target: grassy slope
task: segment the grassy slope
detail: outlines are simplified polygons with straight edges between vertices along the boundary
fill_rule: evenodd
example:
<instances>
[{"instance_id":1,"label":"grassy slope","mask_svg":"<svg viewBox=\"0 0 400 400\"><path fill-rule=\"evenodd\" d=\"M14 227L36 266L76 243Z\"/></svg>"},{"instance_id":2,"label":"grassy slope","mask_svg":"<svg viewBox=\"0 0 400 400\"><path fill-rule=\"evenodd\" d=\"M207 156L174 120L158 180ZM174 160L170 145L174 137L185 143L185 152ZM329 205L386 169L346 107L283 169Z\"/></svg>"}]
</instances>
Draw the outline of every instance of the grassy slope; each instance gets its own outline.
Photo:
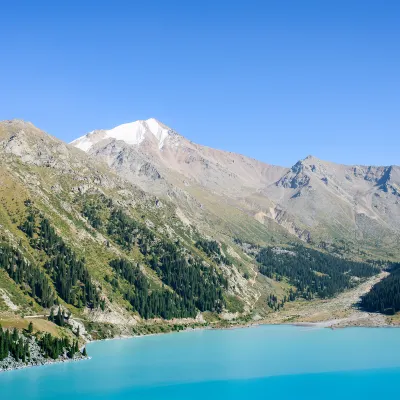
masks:
<instances>
[{"instance_id":1,"label":"grassy slope","mask_svg":"<svg viewBox=\"0 0 400 400\"><path fill-rule=\"evenodd\" d=\"M137 250L127 254L113 245L109 247L105 246L103 237L90 227L78 212L78 208L73 203L76 193L75 188L81 184L73 175L62 174L44 167L30 166L23 164L17 159L5 166L1 166L0 210L1 232L6 240L10 240L17 245L27 258L39 264L43 263L42 255L32 250L24 234L18 229L18 225L25 219L26 211L24 200L29 198L34 200L35 207L45 214L56 228L58 233L74 250L78 254L85 257L88 269L92 276L101 287L104 295L124 308L130 307L119 293L113 291L111 285L104 280L105 275L112 276L112 271L108 264L110 260L122 255L135 261L140 261L142 256ZM185 226L175 213L173 205L164 202L161 209L155 207L154 199L148 198L141 193L133 190L128 193L111 188L104 188L104 193L118 203L124 205L136 218L145 222L151 221L156 227L160 235L165 235L169 232L179 237L184 245L197 255L207 259L193 244L197 233L195 228ZM32 314L44 312L40 306L24 295L4 271L0 271L0 288L6 289L12 296L14 301L22 307L16 315L16 320L20 324L17 314ZM234 296L227 296L228 303L232 311L243 311L243 305L240 299ZM160 287L161 283L153 270L145 267L145 273L149 277L153 288ZM85 317L80 311L67 306L78 317ZM236 264L245 267L249 262L247 258ZM2 301L0 312L5 311L6 306Z\"/></svg>"}]
</instances>

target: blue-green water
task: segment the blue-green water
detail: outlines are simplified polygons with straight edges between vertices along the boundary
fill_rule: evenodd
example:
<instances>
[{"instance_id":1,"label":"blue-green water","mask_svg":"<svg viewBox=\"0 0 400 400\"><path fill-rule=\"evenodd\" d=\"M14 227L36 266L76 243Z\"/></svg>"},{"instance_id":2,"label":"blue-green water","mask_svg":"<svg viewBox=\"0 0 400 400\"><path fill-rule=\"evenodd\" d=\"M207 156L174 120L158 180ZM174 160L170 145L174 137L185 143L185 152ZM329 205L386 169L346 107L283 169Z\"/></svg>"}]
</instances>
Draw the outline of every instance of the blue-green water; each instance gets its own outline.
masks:
<instances>
[{"instance_id":1,"label":"blue-green water","mask_svg":"<svg viewBox=\"0 0 400 400\"><path fill-rule=\"evenodd\" d=\"M260 326L233 330L207 330L92 343L87 347L92 359L88 361L60 364L9 372L0 374L0 399L48 400L117 399L244 399L254 395L261 398L298 399L353 399L400 398L399 380L400 376L400 329L349 328L340 330L318 329L289 326Z\"/></svg>"}]
</instances>

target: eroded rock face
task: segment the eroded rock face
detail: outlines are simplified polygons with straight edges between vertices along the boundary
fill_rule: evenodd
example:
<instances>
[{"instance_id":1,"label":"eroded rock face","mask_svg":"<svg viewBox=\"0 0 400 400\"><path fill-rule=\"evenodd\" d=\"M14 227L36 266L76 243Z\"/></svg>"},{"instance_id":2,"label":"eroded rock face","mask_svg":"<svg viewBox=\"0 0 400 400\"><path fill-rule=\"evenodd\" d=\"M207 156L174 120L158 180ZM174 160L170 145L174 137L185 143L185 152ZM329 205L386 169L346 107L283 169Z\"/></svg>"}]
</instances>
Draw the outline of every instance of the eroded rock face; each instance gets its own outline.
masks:
<instances>
[{"instance_id":1,"label":"eroded rock face","mask_svg":"<svg viewBox=\"0 0 400 400\"><path fill-rule=\"evenodd\" d=\"M340 239L354 240L356 231L358 240L369 241L377 241L391 247L395 246L395 239L400 233L400 210L398 202L400 180L399 167L395 166L384 167L362 166L349 166L331 163L310 156L297 163L274 185L267 186L263 192L268 197L277 204L278 211L273 214L275 220L297 235L306 230L309 234L309 238Z\"/></svg>"},{"instance_id":2,"label":"eroded rock face","mask_svg":"<svg viewBox=\"0 0 400 400\"><path fill-rule=\"evenodd\" d=\"M307 170L310 170L311 172L315 172L315 166L311 166L305 165L301 160L292 167L290 171L286 173L283 177L276 182L276 186L281 186L285 188L289 188L294 189L301 188L307 186L310 182L310 177L307 173Z\"/></svg>"},{"instance_id":3,"label":"eroded rock face","mask_svg":"<svg viewBox=\"0 0 400 400\"><path fill-rule=\"evenodd\" d=\"M41 166L46 166L54 168L69 168L69 160L67 146L61 142L54 140L50 137L46 140L40 137L41 133L33 125L19 121L10 121L8 125L7 137L1 143L3 149L6 154L12 154L20 158L23 163Z\"/></svg>"}]
</instances>

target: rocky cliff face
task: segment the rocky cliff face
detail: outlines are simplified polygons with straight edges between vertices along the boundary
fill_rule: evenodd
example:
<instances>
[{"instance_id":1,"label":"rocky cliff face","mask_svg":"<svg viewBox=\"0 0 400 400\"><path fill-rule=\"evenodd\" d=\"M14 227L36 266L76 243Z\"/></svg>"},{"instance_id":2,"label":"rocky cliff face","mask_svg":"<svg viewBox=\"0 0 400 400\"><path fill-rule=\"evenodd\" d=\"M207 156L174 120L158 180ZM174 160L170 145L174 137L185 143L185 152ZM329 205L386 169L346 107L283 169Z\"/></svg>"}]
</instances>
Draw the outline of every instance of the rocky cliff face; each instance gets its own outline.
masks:
<instances>
[{"instance_id":1,"label":"rocky cliff face","mask_svg":"<svg viewBox=\"0 0 400 400\"><path fill-rule=\"evenodd\" d=\"M311 232L311 237L320 238L330 241L334 239L350 240L354 246L366 248L380 247L395 248L399 236L400 210L398 191L399 182L398 167L348 166L331 163L310 156L299 162L279 180L273 185L268 185L264 188L263 193L290 214L296 223Z\"/></svg>"}]
</instances>

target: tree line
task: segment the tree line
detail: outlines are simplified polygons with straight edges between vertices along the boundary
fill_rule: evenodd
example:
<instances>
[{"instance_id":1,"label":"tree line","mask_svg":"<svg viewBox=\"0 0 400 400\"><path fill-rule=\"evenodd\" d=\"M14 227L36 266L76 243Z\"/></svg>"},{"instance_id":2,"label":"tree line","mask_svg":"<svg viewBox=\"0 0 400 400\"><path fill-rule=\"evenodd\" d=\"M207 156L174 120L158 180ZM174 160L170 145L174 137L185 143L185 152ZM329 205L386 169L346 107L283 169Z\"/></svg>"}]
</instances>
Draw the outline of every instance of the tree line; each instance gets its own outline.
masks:
<instances>
[{"instance_id":1,"label":"tree line","mask_svg":"<svg viewBox=\"0 0 400 400\"><path fill-rule=\"evenodd\" d=\"M30 323L28 329L20 334L16 328L11 331L8 329L3 329L0 324L0 362L9 356L13 357L17 361L27 362L31 356L28 342L31 338L35 338L41 353L44 357L55 359L65 355L69 358L73 358L79 351L78 340L73 340L71 344L67 337L61 338L54 337L49 333L41 334L39 333L34 336L32 323ZM84 356L87 355L86 350L84 350Z\"/></svg>"},{"instance_id":2,"label":"tree line","mask_svg":"<svg viewBox=\"0 0 400 400\"><path fill-rule=\"evenodd\" d=\"M218 263L222 263L226 265L230 265L232 264L230 260L221 253L221 250L218 243L214 240L208 240L201 238L196 241L195 246L199 249L203 251L207 256L211 258Z\"/></svg>"},{"instance_id":3,"label":"tree line","mask_svg":"<svg viewBox=\"0 0 400 400\"><path fill-rule=\"evenodd\" d=\"M39 304L47 308L54 304L56 296L45 272L33 264L29 263L20 252L20 251L5 243L0 243L0 268L3 268L14 282L27 290L29 295Z\"/></svg>"},{"instance_id":4,"label":"tree line","mask_svg":"<svg viewBox=\"0 0 400 400\"><path fill-rule=\"evenodd\" d=\"M118 276L126 280L130 285L124 293L125 298L129 301L133 308L145 319L160 317L165 319L180 318L195 317L197 312L193 302L186 303L181 297L167 289L150 290L148 280L137 265L135 265L125 259L111 260L110 264L113 268Z\"/></svg>"},{"instance_id":5,"label":"tree line","mask_svg":"<svg viewBox=\"0 0 400 400\"><path fill-rule=\"evenodd\" d=\"M30 239L31 246L39 251L43 251L49 257L43 266L51 278L58 294L64 301L79 308L86 306L93 308L99 307L100 297L96 288L93 284L83 258L79 258L55 231L47 218L39 215L37 211L29 204L27 217L21 228Z\"/></svg>"},{"instance_id":6,"label":"tree line","mask_svg":"<svg viewBox=\"0 0 400 400\"><path fill-rule=\"evenodd\" d=\"M65 355L69 358L73 358L79 351L78 340L73 340L71 344L67 337L61 338L53 337L50 333L46 333L39 339L38 344L42 351L44 356L49 358L56 359L60 357Z\"/></svg>"},{"instance_id":7,"label":"tree line","mask_svg":"<svg viewBox=\"0 0 400 400\"><path fill-rule=\"evenodd\" d=\"M285 303L289 301L294 301L296 298L296 294L293 290L291 287L288 295L284 295L283 297L279 299L276 295L272 294L270 294L267 298L267 303L268 307L275 311L279 311L282 307L283 308Z\"/></svg>"},{"instance_id":8,"label":"tree line","mask_svg":"<svg viewBox=\"0 0 400 400\"><path fill-rule=\"evenodd\" d=\"M227 280L212 266L205 266L200 259L193 257L185 257L181 250L172 242L162 240L153 247L150 261L150 265L157 273L163 282L173 288L175 292L181 296L187 304L193 301L195 306L201 311L212 311L221 312L225 304L223 296L223 288L227 288Z\"/></svg>"},{"instance_id":9,"label":"tree line","mask_svg":"<svg viewBox=\"0 0 400 400\"><path fill-rule=\"evenodd\" d=\"M344 290L355 286L356 282L353 278L364 279L373 276L380 271L371 264L347 260L327 254L298 245L293 248L292 251L280 251L270 247L261 249L256 258L259 263L260 272L265 275L278 281L286 277L290 284L297 288L296 296L300 296L310 300L316 296L323 298L331 297Z\"/></svg>"},{"instance_id":10,"label":"tree line","mask_svg":"<svg viewBox=\"0 0 400 400\"><path fill-rule=\"evenodd\" d=\"M20 360L24 362L30 358L30 354L28 342L23 340L18 333L17 329L14 328L12 332L8 329L4 330L0 324L0 362L6 358L10 355L16 360Z\"/></svg>"},{"instance_id":11,"label":"tree line","mask_svg":"<svg viewBox=\"0 0 400 400\"><path fill-rule=\"evenodd\" d=\"M202 261L188 252L184 247L179 245L179 240L175 243L168 239L158 237L142 223L133 218L121 209L113 205L112 201L103 196L98 196L97 198L84 201L82 212L93 226L102 226L101 230L126 251L130 251L133 247L137 246L148 264L157 274L163 283L171 287L179 297L174 296L166 291L154 291L149 295L148 300L144 301L146 290L142 290L143 295L139 296L131 294L129 298L134 307L138 307L144 315L153 315L161 310L166 315L176 314L194 316L197 309L203 311L207 310L220 312L224 306L223 288L227 286L226 280L215 267L203 265ZM220 251L217 242L210 244L210 251ZM173 314L166 310L174 310ZM166 303L170 307L163 307Z\"/></svg>"},{"instance_id":12,"label":"tree line","mask_svg":"<svg viewBox=\"0 0 400 400\"><path fill-rule=\"evenodd\" d=\"M395 263L390 265L389 270L391 274L373 286L370 291L361 297L360 306L365 310L371 312L377 312L392 315L399 311L400 311L400 263Z\"/></svg>"}]
</instances>

